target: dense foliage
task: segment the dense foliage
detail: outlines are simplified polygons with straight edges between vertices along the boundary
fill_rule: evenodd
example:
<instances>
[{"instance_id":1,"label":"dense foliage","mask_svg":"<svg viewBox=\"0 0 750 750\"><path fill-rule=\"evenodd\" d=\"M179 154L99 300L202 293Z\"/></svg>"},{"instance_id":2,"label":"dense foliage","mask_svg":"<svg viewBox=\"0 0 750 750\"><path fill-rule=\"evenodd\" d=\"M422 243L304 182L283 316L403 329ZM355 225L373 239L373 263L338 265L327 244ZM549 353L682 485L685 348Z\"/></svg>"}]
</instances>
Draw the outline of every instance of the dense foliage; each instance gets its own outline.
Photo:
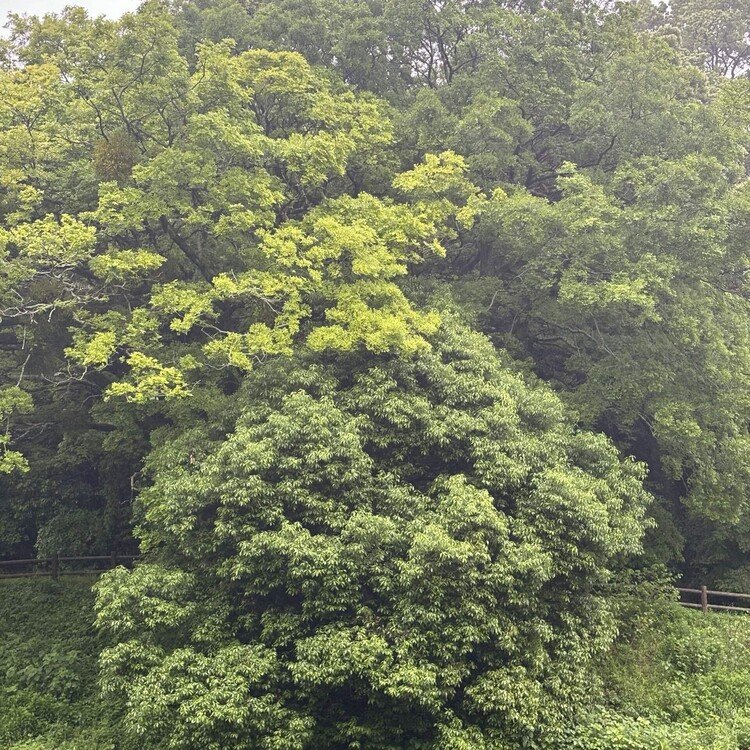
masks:
<instances>
[{"instance_id":1,"label":"dense foliage","mask_svg":"<svg viewBox=\"0 0 750 750\"><path fill-rule=\"evenodd\" d=\"M94 627L93 596L90 577L68 577L62 583L49 580L0 580L0 747L15 750L136 750L137 743L128 743L122 730L122 706L114 699L101 700L97 682L97 655L105 642Z\"/></svg>"},{"instance_id":2,"label":"dense foliage","mask_svg":"<svg viewBox=\"0 0 750 750\"><path fill-rule=\"evenodd\" d=\"M742 750L750 739L750 681L748 671L742 667L750 655L747 650L749 622L745 617L722 614L704 616L676 607L650 585L636 588L640 595L636 600L625 596L620 602L623 624L619 643L598 667L604 685L598 704L589 706L587 717L562 741L562 747L592 750L688 750L695 748L710 750ZM645 602L643 597L651 597L651 605Z\"/></svg>"},{"instance_id":3,"label":"dense foliage","mask_svg":"<svg viewBox=\"0 0 750 750\"><path fill-rule=\"evenodd\" d=\"M589 702L579 707L586 718L559 738L553 750L697 750L742 750L747 747L750 718L750 678L747 671L737 668L749 658L750 622L743 617L719 614L707 616L679 609L650 583L617 598L622 631L618 644L597 663L599 685ZM10 750L135 750L143 747L138 737L130 743L121 707L112 694L98 697L95 656L103 641L93 628L91 579L66 579L62 581L0 581L0 623L4 637L0 642L0 675L3 699L0 705L0 742Z\"/></svg>"},{"instance_id":4,"label":"dense foliage","mask_svg":"<svg viewBox=\"0 0 750 750\"><path fill-rule=\"evenodd\" d=\"M101 660L103 687L126 707L122 725L145 748L414 748L619 747L620 736L643 736L644 748L678 742L733 749L745 730L731 726L717 745L698 735L690 712L680 737L661 726L668 706L643 693L644 726L631 705L606 704L595 677L619 629L616 583L627 571L665 567L688 582L750 588L750 276L750 94L747 2L678 0L666 5L571 0L150 0L118 21L90 17L78 7L40 18L12 15L0 57L0 556L142 549L144 560L133 572L117 569L98 584L97 623L110 640Z\"/></svg>"},{"instance_id":5,"label":"dense foliage","mask_svg":"<svg viewBox=\"0 0 750 750\"><path fill-rule=\"evenodd\" d=\"M104 686L128 694L129 720L151 747L420 748L500 747L542 736L565 719L565 708L585 696L590 662L612 640L612 613L603 594L610 560L638 550L645 501L639 465L622 461L603 437L574 431L551 392L528 386L499 361L487 341L460 328L437 336L430 351L409 360L389 358L376 365L359 366L342 357L331 368L307 367L251 377L231 401L245 407L230 437L211 436L213 419L165 442L149 461L157 481L143 495L140 534L155 562L107 575L99 585L98 619L120 642L102 656Z\"/></svg>"}]
</instances>

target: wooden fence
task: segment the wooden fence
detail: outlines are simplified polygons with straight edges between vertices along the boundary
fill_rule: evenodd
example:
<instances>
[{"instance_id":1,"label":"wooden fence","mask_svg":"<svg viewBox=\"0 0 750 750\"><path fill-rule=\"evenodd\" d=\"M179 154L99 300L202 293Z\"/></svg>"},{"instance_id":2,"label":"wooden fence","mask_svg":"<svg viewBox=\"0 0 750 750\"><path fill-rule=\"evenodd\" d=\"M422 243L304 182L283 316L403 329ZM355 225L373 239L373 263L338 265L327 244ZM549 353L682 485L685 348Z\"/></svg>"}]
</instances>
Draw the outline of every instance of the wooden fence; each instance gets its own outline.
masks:
<instances>
[{"instance_id":1,"label":"wooden fence","mask_svg":"<svg viewBox=\"0 0 750 750\"><path fill-rule=\"evenodd\" d=\"M700 609L705 613L711 610L745 612L750 612L750 606L738 606L735 604L717 604L709 601L709 597L717 597L726 602L727 599L746 601L750 599L750 594L709 590L705 585L698 588L676 588L681 596L680 604L686 607ZM683 595L690 597L697 597L699 601L683 601Z\"/></svg>"},{"instance_id":2,"label":"wooden fence","mask_svg":"<svg viewBox=\"0 0 750 750\"><path fill-rule=\"evenodd\" d=\"M0 579L38 577L50 577L56 580L61 576L74 575L97 574L120 565L131 565L140 557L136 555L123 555L113 551L109 555L89 556L63 556L55 555L49 558L37 558L6 560L0 560ZM677 587L680 597L679 604L685 607L699 609L705 613L710 610L742 612L750 612L750 606L738 606L734 604L717 604L710 601L709 596L723 600L738 600L750 602L750 594L709 590L705 585L698 588ZM695 597L698 601L685 601L684 597Z\"/></svg>"},{"instance_id":3,"label":"wooden fence","mask_svg":"<svg viewBox=\"0 0 750 750\"><path fill-rule=\"evenodd\" d=\"M72 575L97 574L120 565L130 565L139 557L135 555L122 555L113 551L109 555L91 556L65 556L55 555L49 558L38 558L7 560L0 560L0 579L36 577L50 577L56 580L61 576Z\"/></svg>"}]
</instances>

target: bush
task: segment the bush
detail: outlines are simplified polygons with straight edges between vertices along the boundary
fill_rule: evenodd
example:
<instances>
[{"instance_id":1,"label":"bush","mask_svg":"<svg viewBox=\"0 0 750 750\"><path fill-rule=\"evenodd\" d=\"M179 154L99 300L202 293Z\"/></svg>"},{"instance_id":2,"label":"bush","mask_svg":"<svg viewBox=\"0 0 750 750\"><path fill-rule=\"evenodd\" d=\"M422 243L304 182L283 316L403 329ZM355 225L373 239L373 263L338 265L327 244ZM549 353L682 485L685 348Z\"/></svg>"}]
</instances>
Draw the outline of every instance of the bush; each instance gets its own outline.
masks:
<instances>
[{"instance_id":1,"label":"bush","mask_svg":"<svg viewBox=\"0 0 750 750\"><path fill-rule=\"evenodd\" d=\"M559 750L749 750L750 743L750 616L712 613L708 615L685 609L663 597L651 599L641 596L631 599L621 637L598 669L604 686L600 704L591 707L578 718L575 728L549 746Z\"/></svg>"},{"instance_id":2,"label":"bush","mask_svg":"<svg viewBox=\"0 0 750 750\"><path fill-rule=\"evenodd\" d=\"M591 689L591 661L609 646L615 630L607 588L611 566L639 547L646 501L640 465L623 459L605 438L576 429L553 392L516 374L484 337L448 324L432 340L432 349L410 359L339 357L335 364L310 362L263 368L233 399L232 409L245 408L228 438L206 420L168 441L151 459L156 483L141 496L142 538L158 554L131 573L121 569L105 574L98 587L99 621L119 642L101 656L105 686L128 700L128 719L149 748L270 748L439 748L527 746L546 728L565 720Z\"/></svg>"}]
</instances>

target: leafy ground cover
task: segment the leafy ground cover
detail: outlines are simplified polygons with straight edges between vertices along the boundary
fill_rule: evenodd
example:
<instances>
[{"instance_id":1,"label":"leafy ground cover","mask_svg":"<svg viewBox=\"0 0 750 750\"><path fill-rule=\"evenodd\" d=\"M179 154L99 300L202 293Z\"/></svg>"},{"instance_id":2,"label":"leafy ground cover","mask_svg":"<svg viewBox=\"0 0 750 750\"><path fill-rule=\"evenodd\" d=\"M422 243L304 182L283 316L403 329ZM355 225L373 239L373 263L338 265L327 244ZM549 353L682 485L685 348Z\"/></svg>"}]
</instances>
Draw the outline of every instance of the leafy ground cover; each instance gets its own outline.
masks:
<instances>
[{"instance_id":1,"label":"leafy ground cover","mask_svg":"<svg viewBox=\"0 0 750 750\"><path fill-rule=\"evenodd\" d=\"M644 598L626 600L626 624L616 644L600 666L601 702L586 712L575 729L554 740L556 750L745 750L750 747L750 616L726 614L703 614L681 609L669 600L644 605ZM137 738L127 738L117 703L100 698L97 680L97 656L104 643L93 626L93 600L90 576L55 582L49 579L0 581L0 747L10 750L136 750Z\"/></svg>"},{"instance_id":2,"label":"leafy ground cover","mask_svg":"<svg viewBox=\"0 0 750 750\"><path fill-rule=\"evenodd\" d=\"M750 745L750 617L740 614L702 613L684 609L673 602L663 601L644 606L642 600L625 603L629 610L621 636L601 666L602 701L579 726L563 747L596 750L746 750Z\"/></svg>"},{"instance_id":3,"label":"leafy ground cover","mask_svg":"<svg viewBox=\"0 0 750 750\"><path fill-rule=\"evenodd\" d=\"M15 579L0 581L0 748L10 750L125 750L130 747L122 740L118 718L118 707L110 700L100 699L97 682L97 660L102 643L93 626L93 595L91 591L93 579L89 576L67 578L57 582L50 579L29 580Z\"/></svg>"}]
</instances>

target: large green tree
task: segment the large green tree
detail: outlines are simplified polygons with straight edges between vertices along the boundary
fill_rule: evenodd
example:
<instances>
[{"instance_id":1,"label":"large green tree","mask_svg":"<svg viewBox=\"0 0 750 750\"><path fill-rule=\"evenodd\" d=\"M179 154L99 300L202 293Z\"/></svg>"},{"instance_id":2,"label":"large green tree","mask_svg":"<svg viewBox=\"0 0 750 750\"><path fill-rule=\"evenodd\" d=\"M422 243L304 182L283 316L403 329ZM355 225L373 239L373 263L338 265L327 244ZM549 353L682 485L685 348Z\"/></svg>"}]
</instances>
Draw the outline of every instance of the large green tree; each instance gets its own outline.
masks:
<instances>
[{"instance_id":1,"label":"large green tree","mask_svg":"<svg viewBox=\"0 0 750 750\"><path fill-rule=\"evenodd\" d=\"M0 178L4 186L0 234L0 309L4 387L0 411L7 428L0 444L3 470L25 469L24 452L34 471L6 480L7 518L23 517L3 535L6 543L27 538L59 508L76 511L48 540L51 546L85 543L98 534L93 527L83 532L84 541L64 537L76 517L96 526L103 504L115 525L137 490L138 474L150 431L166 418L160 402L205 389L234 390L244 372L271 356L288 355L296 348L413 352L425 346L423 336L437 327L436 315L414 308L394 281L425 254L443 253L439 238L451 234L451 216L462 211L461 222L471 222L470 211L445 199L426 201L402 191L399 203L382 196L394 176L387 156L393 133L382 104L331 81L296 53L255 50L234 54L230 42L200 45L193 71L178 51L178 32L166 8L152 2L118 22L91 20L74 8L60 18L16 19L14 51L23 63L1 74ZM447 155L421 167L418 180L428 183L461 174L461 163ZM118 532L112 529L98 541L111 544Z\"/></svg>"},{"instance_id":2,"label":"large green tree","mask_svg":"<svg viewBox=\"0 0 750 750\"><path fill-rule=\"evenodd\" d=\"M556 387L589 428L604 430L624 452L646 461L669 549L658 553L679 563L681 535L691 555L683 569L697 578L742 563L750 546L747 461L748 439L747 157L750 90L743 76L742 5L599 3L583 1L391 2L189 1L152 3L118 21L90 18L79 8L43 18L14 17L2 64L0 107L0 314L0 477L2 550L37 543L39 550L103 548L126 542L131 504L147 481L141 471L154 432L176 419L185 398L201 404L236 392L250 369L306 351L418 354L440 322L419 300L426 289L454 295L480 329ZM725 32L709 60L703 32L720 26Z\"/></svg>"},{"instance_id":3,"label":"large green tree","mask_svg":"<svg viewBox=\"0 0 750 750\"><path fill-rule=\"evenodd\" d=\"M331 8L314 16L286 0L268 1L248 8L248 44L261 37L338 70L348 81L387 96L395 106L399 153L405 167L449 147L465 158L469 177L487 198L479 221L459 231L445 258L429 263L419 276L450 282L485 333L531 363L537 373L558 385L585 420L649 463L651 485L667 507L665 533L676 523L687 541L694 576L704 577L722 556L729 566L741 563L748 549L747 404L748 325L745 184L748 147L748 81L721 81L714 73L739 76L742 69L742 4L674 3L670 13L649 4L600 4L587 2L368 4L361 11L377 41L345 47L358 33ZM692 33L701 25L729 34L710 61ZM368 60L379 73L371 79L348 77ZM381 60L392 66L386 75Z\"/></svg>"},{"instance_id":4,"label":"large green tree","mask_svg":"<svg viewBox=\"0 0 750 750\"><path fill-rule=\"evenodd\" d=\"M104 686L127 698L129 726L147 747L196 748L511 748L552 739L591 691L591 663L615 635L613 613L606 594L612 566L639 549L647 497L642 488L643 466L622 458L604 437L575 429L559 399L543 385L525 382L485 338L451 322L430 338L431 348L412 357L344 355L268 365L248 377L232 398L209 406L207 420L188 410L174 429L164 432L148 463L155 482L139 498L139 531L147 559L135 571L115 570L98 583L98 623L118 642L102 654Z\"/></svg>"}]
</instances>

